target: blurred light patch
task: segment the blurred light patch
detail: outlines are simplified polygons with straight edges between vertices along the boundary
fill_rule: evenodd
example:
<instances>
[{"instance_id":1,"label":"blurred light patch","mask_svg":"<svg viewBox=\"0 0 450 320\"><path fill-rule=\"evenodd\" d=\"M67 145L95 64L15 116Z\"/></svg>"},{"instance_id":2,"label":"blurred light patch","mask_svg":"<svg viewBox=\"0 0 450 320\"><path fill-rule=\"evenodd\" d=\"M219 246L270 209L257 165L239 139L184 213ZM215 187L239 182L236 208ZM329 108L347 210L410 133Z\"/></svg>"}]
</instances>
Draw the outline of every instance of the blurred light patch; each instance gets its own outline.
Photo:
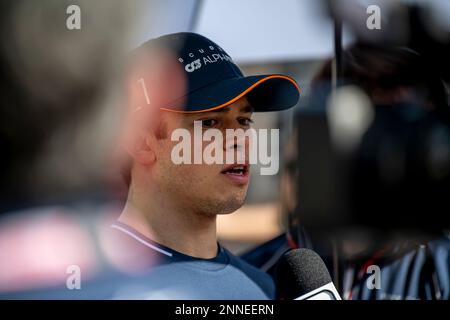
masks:
<instances>
[{"instance_id":1,"label":"blurred light patch","mask_svg":"<svg viewBox=\"0 0 450 320\"><path fill-rule=\"evenodd\" d=\"M54 286L65 288L66 280L71 275L67 273L68 266L75 265L81 269L81 276L83 280L88 279L95 275L98 264L95 254L93 240L75 218L59 208L55 208L38 215L34 212L14 219L9 222L0 225L0 291L26 290Z\"/></svg>"},{"instance_id":2,"label":"blurred light patch","mask_svg":"<svg viewBox=\"0 0 450 320\"><path fill-rule=\"evenodd\" d=\"M279 206L277 202L268 203L245 205L232 214L224 215L219 215L217 219L217 231L220 242L236 255L256 245L272 239L279 235L283 232L280 221L279 210Z\"/></svg>"},{"instance_id":3,"label":"blurred light patch","mask_svg":"<svg viewBox=\"0 0 450 320\"><path fill-rule=\"evenodd\" d=\"M371 124L374 118L374 112L372 104L368 96L360 89L356 86L345 86L337 89L329 98L327 104L327 118L330 128L331 137L335 145L342 151L349 151L354 149L359 143L363 135Z\"/></svg>"}]
</instances>

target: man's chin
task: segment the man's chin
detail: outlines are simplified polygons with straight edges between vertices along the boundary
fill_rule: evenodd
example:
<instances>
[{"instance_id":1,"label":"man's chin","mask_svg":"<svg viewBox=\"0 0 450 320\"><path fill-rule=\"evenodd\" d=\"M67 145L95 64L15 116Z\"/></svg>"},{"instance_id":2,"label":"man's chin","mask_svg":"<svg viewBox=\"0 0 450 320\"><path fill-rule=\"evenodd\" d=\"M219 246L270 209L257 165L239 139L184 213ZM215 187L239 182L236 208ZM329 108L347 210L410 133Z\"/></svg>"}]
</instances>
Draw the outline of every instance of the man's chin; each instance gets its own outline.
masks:
<instances>
[{"instance_id":1,"label":"man's chin","mask_svg":"<svg viewBox=\"0 0 450 320\"><path fill-rule=\"evenodd\" d=\"M245 201L245 196L243 197L236 197L222 202L220 206L217 206L216 214L219 215L223 215L230 214L242 207Z\"/></svg>"},{"instance_id":2,"label":"man's chin","mask_svg":"<svg viewBox=\"0 0 450 320\"><path fill-rule=\"evenodd\" d=\"M247 192L243 190L230 192L229 188L225 190L216 191L210 193L207 198L190 198L189 200L196 209L196 211L209 215L224 215L232 213L242 207L245 201L246 196Z\"/></svg>"}]
</instances>

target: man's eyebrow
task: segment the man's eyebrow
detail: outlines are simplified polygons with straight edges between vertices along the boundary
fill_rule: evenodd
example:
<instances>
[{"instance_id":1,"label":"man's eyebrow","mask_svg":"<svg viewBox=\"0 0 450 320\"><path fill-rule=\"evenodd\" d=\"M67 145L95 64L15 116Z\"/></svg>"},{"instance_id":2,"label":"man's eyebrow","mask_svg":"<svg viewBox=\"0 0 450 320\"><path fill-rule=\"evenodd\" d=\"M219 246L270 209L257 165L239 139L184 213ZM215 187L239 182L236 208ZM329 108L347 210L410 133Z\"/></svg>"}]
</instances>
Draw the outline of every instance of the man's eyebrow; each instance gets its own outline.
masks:
<instances>
[{"instance_id":1,"label":"man's eyebrow","mask_svg":"<svg viewBox=\"0 0 450 320\"><path fill-rule=\"evenodd\" d=\"M245 107L240 111L246 113L254 112L254 108L249 104L245 106Z\"/></svg>"}]
</instances>

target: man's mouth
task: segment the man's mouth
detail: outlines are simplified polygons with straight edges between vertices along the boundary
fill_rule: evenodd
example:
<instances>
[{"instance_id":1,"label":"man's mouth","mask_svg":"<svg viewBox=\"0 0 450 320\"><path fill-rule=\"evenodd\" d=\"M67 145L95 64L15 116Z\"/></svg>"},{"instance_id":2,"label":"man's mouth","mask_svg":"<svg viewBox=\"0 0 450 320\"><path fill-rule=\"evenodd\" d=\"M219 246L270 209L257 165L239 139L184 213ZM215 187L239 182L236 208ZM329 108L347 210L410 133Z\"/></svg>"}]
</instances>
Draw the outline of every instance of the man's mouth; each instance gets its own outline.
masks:
<instances>
[{"instance_id":1,"label":"man's mouth","mask_svg":"<svg viewBox=\"0 0 450 320\"><path fill-rule=\"evenodd\" d=\"M238 164L228 166L220 172L225 175L236 183L242 185L248 183L249 177L249 172L250 166L247 164L242 165Z\"/></svg>"},{"instance_id":2,"label":"man's mouth","mask_svg":"<svg viewBox=\"0 0 450 320\"><path fill-rule=\"evenodd\" d=\"M234 175L244 175L248 173L249 169L249 165L231 165L233 166L228 166L228 167L221 171L221 173L225 174Z\"/></svg>"}]
</instances>

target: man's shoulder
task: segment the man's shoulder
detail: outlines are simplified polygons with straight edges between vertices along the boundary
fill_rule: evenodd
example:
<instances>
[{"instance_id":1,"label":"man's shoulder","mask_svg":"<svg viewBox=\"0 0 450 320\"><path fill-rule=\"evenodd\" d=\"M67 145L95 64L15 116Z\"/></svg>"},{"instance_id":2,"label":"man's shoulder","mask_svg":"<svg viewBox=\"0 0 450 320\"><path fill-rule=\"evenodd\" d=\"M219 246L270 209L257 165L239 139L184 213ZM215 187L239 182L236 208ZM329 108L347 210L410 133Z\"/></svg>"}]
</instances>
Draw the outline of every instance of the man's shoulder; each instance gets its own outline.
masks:
<instances>
[{"instance_id":1,"label":"man's shoulder","mask_svg":"<svg viewBox=\"0 0 450 320\"><path fill-rule=\"evenodd\" d=\"M241 258L233 254L227 250L227 252L230 257L230 264L241 271L249 278L261 288L272 300L275 295L275 287L274 282L271 276L263 271L251 265L245 261Z\"/></svg>"}]
</instances>

